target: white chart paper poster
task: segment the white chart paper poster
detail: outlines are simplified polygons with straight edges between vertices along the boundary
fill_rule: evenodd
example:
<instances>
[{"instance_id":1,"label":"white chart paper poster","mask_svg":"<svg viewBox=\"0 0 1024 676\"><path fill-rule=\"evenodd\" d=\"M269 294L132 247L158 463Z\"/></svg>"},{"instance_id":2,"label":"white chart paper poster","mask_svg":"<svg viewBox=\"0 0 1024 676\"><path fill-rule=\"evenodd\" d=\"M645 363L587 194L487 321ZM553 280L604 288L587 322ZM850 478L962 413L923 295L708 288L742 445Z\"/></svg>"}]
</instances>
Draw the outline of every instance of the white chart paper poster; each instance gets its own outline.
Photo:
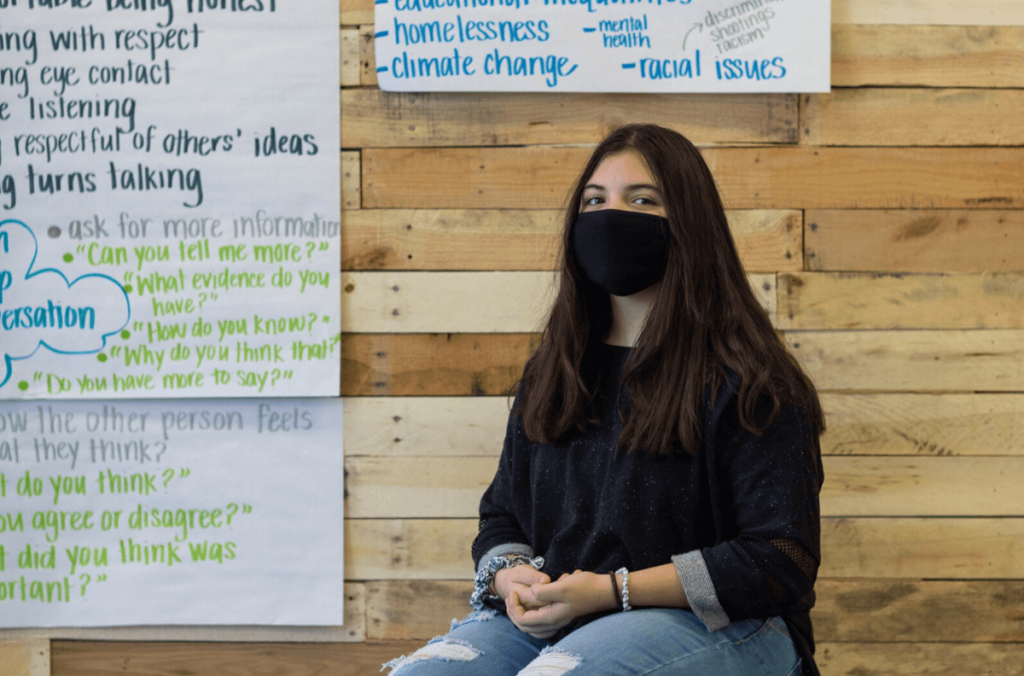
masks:
<instances>
[{"instance_id":1,"label":"white chart paper poster","mask_svg":"<svg viewBox=\"0 0 1024 676\"><path fill-rule=\"evenodd\" d=\"M0 415L0 627L167 625L341 625L343 621L343 499L342 408L341 399L239 400L120 402L8 402Z\"/></svg>"},{"instance_id":2,"label":"white chart paper poster","mask_svg":"<svg viewBox=\"0 0 1024 676\"><path fill-rule=\"evenodd\" d=\"M0 10L0 399L337 396L340 378L340 221L338 3L334 0L165 0L151 2L2 0Z\"/></svg>"},{"instance_id":3,"label":"white chart paper poster","mask_svg":"<svg viewBox=\"0 0 1024 676\"><path fill-rule=\"evenodd\" d=\"M830 88L830 2L823 0L376 0L375 31L377 74L380 88L389 91L552 91L581 92L827 92Z\"/></svg>"}]
</instances>

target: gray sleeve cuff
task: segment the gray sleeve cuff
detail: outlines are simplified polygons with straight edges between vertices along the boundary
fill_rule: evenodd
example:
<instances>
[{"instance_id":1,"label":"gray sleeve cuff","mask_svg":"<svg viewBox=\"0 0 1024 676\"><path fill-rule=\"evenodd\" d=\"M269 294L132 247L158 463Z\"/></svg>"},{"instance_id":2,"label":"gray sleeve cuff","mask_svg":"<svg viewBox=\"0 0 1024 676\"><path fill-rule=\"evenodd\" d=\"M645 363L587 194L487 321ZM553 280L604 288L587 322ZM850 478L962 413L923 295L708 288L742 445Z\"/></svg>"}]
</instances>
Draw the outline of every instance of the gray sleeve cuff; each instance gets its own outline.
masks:
<instances>
[{"instance_id":1,"label":"gray sleeve cuff","mask_svg":"<svg viewBox=\"0 0 1024 676\"><path fill-rule=\"evenodd\" d=\"M481 556L477 568L477 574L486 565L488 561L496 556L513 555L522 555L531 558L534 556L533 549L529 545L518 543L509 543L496 546L489 550Z\"/></svg>"},{"instance_id":2,"label":"gray sleeve cuff","mask_svg":"<svg viewBox=\"0 0 1024 676\"><path fill-rule=\"evenodd\" d=\"M716 631L731 623L719 601L703 556L699 550L689 552L671 557L691 609L703 622L709 631Z\"/></svg>"}]
</instances>

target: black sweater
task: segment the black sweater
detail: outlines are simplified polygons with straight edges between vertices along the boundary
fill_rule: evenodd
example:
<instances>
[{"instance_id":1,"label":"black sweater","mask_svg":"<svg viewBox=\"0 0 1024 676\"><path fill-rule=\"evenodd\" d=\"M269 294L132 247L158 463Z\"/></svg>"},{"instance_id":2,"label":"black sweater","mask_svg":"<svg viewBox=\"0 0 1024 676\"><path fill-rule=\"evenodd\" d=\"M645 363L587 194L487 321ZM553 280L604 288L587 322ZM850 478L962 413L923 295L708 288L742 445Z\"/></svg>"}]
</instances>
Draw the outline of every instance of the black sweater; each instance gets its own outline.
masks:
<instances>
[{"instance_id":1,"label":"black sweater","mask_svg":"<svg viewBox=\"0 0 1024 676\"><path fill-rule=\"evenodd\" d=\"M520 416L511 416L496 476L480 502L480 530L471 551L478 567L484 553L523 549L524 545L546 560L543 571L553 579L577 569L603 573L622 567L638 570L674 562L691 605L712 631L733 620L781 616L786 622L807 675L818 673L813 660L814 643L808 611L814 604L813 585L820 559L820 525L818 496L823 476L818 443L798 410L783 407L777 420L758 437L739 423L737 407L738 377L732 372L713 403L708 390L702 406L702 441L694 455L679 449L669 458L616 449L622 426L617 403L621 373L630 348L601 345L597 357L604 363L594 404L601 423L556 444L532 443L526 436ZM596 618L589 615L569 625L555 639ZM756 418L763 424L767 417L767 403L759 402ZM713 589L692 582L709 576ZM710 605L716 612L700 612Z\"/></svg>"}]
</instances>

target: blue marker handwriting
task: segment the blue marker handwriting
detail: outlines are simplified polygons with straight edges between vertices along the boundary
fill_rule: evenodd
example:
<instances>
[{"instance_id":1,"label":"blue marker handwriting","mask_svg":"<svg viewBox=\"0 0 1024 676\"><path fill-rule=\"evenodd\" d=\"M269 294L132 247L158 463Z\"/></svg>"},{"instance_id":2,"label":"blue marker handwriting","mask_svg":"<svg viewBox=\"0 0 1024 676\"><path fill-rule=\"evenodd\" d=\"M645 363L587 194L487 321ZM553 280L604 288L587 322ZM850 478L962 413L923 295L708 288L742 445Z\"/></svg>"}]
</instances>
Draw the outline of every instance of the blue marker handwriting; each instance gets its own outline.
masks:
<instances>
[{"instance_id":1,"label":"blue marker handwriting","mask_svg":"<svg viewBox=\"0 0 1024 676\"><path fill-rule=\"evenodd\" d=\"M38 241L29 226L17 220L0 220L0 331L4 365L0 378L0 389L6 384L12 373L12 360L29 359L41 346L59 354L83 354L99 352L104 348L108 337L121 331L128 323L130 312L129 298L123 287L108 275L88 274L69 281L62 272L51 268L34 270L38 251Z\"/></svg>"}]
</instances>

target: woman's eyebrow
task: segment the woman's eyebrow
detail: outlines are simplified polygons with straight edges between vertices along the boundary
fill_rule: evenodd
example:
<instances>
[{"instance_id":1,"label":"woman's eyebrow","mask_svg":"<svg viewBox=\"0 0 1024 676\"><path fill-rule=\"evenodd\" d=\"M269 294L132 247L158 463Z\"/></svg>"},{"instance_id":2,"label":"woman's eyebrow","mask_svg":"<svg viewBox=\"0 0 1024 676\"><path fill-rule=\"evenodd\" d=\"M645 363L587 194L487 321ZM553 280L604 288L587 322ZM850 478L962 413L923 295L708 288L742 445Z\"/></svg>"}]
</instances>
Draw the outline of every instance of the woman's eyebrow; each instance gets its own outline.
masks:
<instances>
[{"instance_id":1,"label":"woman's eyebrow","mask_svg":"<svg viewBox=\"0 0 1024 676\"><path fill-rule=\"evenodd\" d=\"M655 185L644 183L639 183L637 184L630 184L624 187L628 190L635 190L648 189L656 192L660 192L659 188ZM604 186L596 184L587 184L583 189L584 191L589 190L594 190L605 191L606 189Z\"/></svg>"}]
</instances>

